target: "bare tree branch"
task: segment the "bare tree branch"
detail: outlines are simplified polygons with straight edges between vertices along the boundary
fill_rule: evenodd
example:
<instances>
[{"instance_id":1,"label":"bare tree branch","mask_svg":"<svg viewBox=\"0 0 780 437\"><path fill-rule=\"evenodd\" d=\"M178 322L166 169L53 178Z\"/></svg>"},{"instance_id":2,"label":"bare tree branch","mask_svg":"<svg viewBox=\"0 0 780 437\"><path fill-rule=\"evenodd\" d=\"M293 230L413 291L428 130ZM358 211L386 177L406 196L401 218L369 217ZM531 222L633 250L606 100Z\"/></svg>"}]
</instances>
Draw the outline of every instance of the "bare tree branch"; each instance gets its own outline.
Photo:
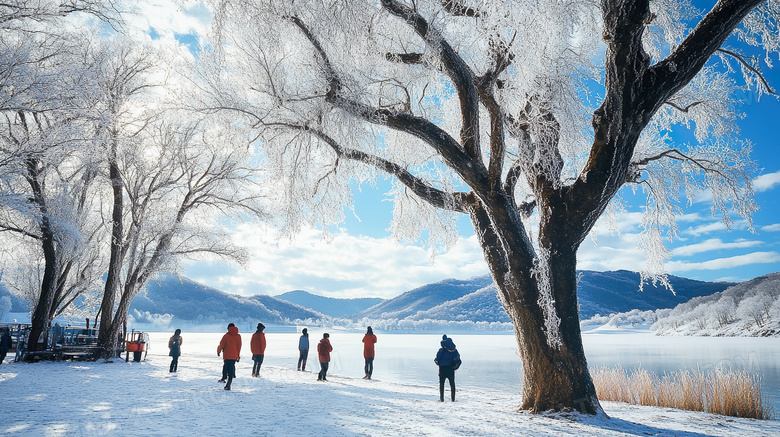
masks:
<instances>
[{"instance_id":1,"label":"bare tree branch","mask_svg":"<svg viewBox=\"0 0 780 437\"><path fill-rule=\"evenodd\" d=\"M20 228L15 227L8 225L0 224L0 232L12 232L20 234L40 241L43 237L41 235L35 234Z\"/></svg>"},{"instance_id":2,"label":"bare tree branch","mask_svg":"<svg viewBox=\"0 0 780 437\"><path fill-rule=\"evenodd\" d=\"M671 101L668 101L664 103L682 112L687 113L688 113L690 109L700 104L705 103L702 101L696 101L691 103L684 107L682 107Z\"/></svg>"},{"instance_id":3,"label":"bare tree branch","mask_svg":"<svg viewBox=\"0 0 780 437\"><path fill-rule=\"evenodd\" d=\"M420 178L395 163L372 154L341 146L336 140L322 131L305 125L298 125L287 123L272 123L268 127L282 127L312 134L327 144L336 153L337 157L364 163L395 177L419 197L436 207L462 213L466 213L464 206L459 200L461 195L457 193L449 193L435 188Z\"/></svg>"},{"instance_id":4,"label":"bare tree branch","mask_svg":"<svg viewBox=\"0 0 780 437\"><path fill-rule=\"evenodd\" d=\"M485 168L481 164L481 156L479 140L479 99L474 74L465 62L443 37L440 33L431 28L428 22L414 10L395 0L382 0L381 3L384 9L407 22L426 43L429 47L437 51L448 76L452 81L459 97L462 121L461 136L461 142L474 164L476 172L484 172Z\"/></svg>"},{"instance_id":5,"label":"bare tree branch","mask_svg":"<svg viewBox=\"0 0 780 437\"><path fill-rule=\"evenodd\" d=\"M342 86L338 75L333 68L326 53L317 39L302 21L296 17L286 17L300 29L318 53L323 63L323 67L329 84L326 101L353 115L360 117L372 123L385 125L420 138L427 144L433 147L453 169L457 171L463 179L478 186L479 182L476 172L474 159L464 151L463 147L445 131L425 118L386 109L376 109L342 96L340 92Z\"/></svg>"},{"instance_id":6,"label":"bare tree branch","mask_svg":"<svg viewBox=\"0 0 780 437\"><path fill-rule=\"evenodd\" d=\"M738 60L740 63L742 65L754 74L761 82L766 90L768 94L776 95L775 91L770 85L766 79L760 71L755 67L748 62L739 54L733 51L721 48L718 48L717 51L728 55Z\"/></svg>"},{"instance_id":7,"label":"bare tree branch","mask_svg":"<svg viewBox=\"0 0 780 437\"><path fill-rule=\"evenodd\" d=\"M658 89L657 95L660 101L648 103L656 108L689 82L701 69L714 52L720 48L736 26L759 4L765 0L720 0L685 39L669 56L652 67L645 74L645 86L650 92L650 88Z\"/></svg>"},{"instance_id":8,"label":"bare tree branch","mask_svg":"<svg viewBox=\"0 0 780 437\"><path fill-rule=\"evenodd\" d=\"M417 64L422 64L423 53L386 53L385 56L387 60L393 62L397 62L416 65Z\"/></svg>"}]
</instances>

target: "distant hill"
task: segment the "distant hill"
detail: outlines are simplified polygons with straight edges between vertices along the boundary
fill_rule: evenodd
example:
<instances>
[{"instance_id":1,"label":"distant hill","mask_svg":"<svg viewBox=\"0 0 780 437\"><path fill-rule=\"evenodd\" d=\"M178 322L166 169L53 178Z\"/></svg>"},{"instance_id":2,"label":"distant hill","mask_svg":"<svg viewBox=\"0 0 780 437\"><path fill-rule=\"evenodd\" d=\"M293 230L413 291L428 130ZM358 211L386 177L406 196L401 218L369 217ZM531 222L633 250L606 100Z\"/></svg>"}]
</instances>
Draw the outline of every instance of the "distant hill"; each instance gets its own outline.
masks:
<instances>
[{"instance_id":1,"label":"distant hill","mask_svg":"<svg viewBox=\"0 0 780 437\"><path fill-rule=\"evenodd\" d=\"M737 284L721 292L692 299L669 310L656 311L653 315L656 319L651 328L659 335L729 336L780 336L780 273L773 273Z\"/></svg>"},{"instance_id":2,"label":"distant hill","mask_svg":"<svg viewBox=\"0 0 780 437\"><path fill-rule=\"evenodd\" d=\"M639 291L640 274L623 270L603 272L589 271L580 271L581 275L578 285L578 291L581 319L590 318L597 314L604 315L637 309L643 311L664 308L671 308L695 297L710 295L724 290L735 284L726 282L705 282L669 275L669 280L673 288L674 293L660 285L645 284L643 291Z\"/></svg>"},{"instance_id":3,"label":"distant hill","mask_svg":"<svg viewBox=\"0 0 780 437\"><path fill-rule=\"evenodd\" d=\"M491 284L474 292L461 297L455 300L448 301L434 307L425 311L421 311L409 318L413 320L423 320L427 319L436 320L469 321L467 320L490 322L510 322L509 318L498 300L495 285Z\"/></svg>"},{"instance_id":4,"label":"distant hill","mask_svg":"<svg viewBox=\"0 0 780 437\"><path fill-rule=\"evenodd\" d=\"M147 321L153 323L165 314L173 315L176 319L202 323L245 320L254 320L275 324L287 324L299 320L316 320L326 317L340 318L409 321L414 324L426 320L469 322L505 323L509 320L497 298L492 278L486 275L465 280L448 279L413 289L389 300L373 299L336 299L318 296L302 291L293 291L274 297L263 295L244 297L228 293L171 275L164 275L157 281L150 281L145 292L136 297L130 306L130 314L139 322ZM589 319L598 314L602 316L634 310L647 311L673 307L694 298L724 291L733 284L702 282L674 276L669 277L675 293L662 287L645 284L644 291L639 292L639 273L620 270L608 272L581 271L579 285L580 319ZM12 295L13 312L27 311L24 301ZM0 287L0 296L11 295Z\"/></svg>"},{"instance_id":5,"label":"distant hill","mask_svg":"<svg viewBox=\"0 0 780 437\"><path fill-rule=\"evenodd\" d=\"M421 311L425 311L449 301L455 300L472 293L491 284L492 280L488 275L464 280L448 279L414 289L365 310L355 315L355 317L382 318L393 318L402 319L416 314Z\"/></svg>"},{"instance_id":6,"label":"distant hill","mask_svg":"<svg viewBox=\"0 0 780 437\"><path fill-rule=\"evenodd\" d=\"M178 319L207 322L252 319L260 322L282 324L290 323L295 320L316 319L322 318L323 314L270 296L258 295L247 297L226 293L190 280L172 275L164 275L159 280L148 282L145 293L140 294L133 301L130 308L130 314L140 313L159 314L172 314Z\"/></svg>"},{"instance_id":7,"label":"distant hill","mask_svg":"<svg viewBox=\"0 0 780 437\"><path fill-rule=\"evenodd\" d=\"M315 295L302 290L295 290L275 296L275 298L289 302L307 308L313 309L319 312L332 317L346 317L360 312L368 308L381 303L384 299L375 298L338 299Z\"/></svg>"},{"instance_id":8,"label":"distant hill","mask_svg":"<svg viewBox=\"0 0 780 437\"><path fill-rule=\"evenodd\" d=\"M488 275L464 281L449 279L415 289L362 312L357 316L372 318L407 318L411 320L439 320L489 322L508 322L509 319L498 300L492 280ZM669 280L674 289L674 294L660 285L645 284L643 291L639 291L640 274L633 272L621 270L607 272L581 271L578 289L581 319L588 319L597 314L605 315L638 309L642 311L673 307L694 297L713 294L729 287L733 283L712 283L671 276Z\"/></svg>"}]
</instances>

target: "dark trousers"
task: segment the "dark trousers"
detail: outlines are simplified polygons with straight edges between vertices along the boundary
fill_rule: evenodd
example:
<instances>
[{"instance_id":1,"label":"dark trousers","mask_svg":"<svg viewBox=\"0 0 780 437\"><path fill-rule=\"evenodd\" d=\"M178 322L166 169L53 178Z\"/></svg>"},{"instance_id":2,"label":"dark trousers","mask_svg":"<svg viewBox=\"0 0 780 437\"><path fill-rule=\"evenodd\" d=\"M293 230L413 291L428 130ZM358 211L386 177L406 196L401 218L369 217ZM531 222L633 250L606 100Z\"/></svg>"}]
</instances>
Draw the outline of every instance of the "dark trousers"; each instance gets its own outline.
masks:
<instances>
[{"instance_id":1,"label":"dark trousers","mask_svg":"<svg viewBox=\"0 0 780 437\"><path fill-rule=\"evenodd\" d=\"M374 357L368 357L370 358L365 358L365 374L369 377L371 377L373 372L373 365Z\"/></svg>"},{"instance_id":2,"label":"dark trousers","mask_svg":"<svg viewBox=\"0 0 780 437\"><path fill-rule=\"evenodd\" d=\"M253 360L254 362L252 374L254 376L258 376L261 367L264 359L264 355L257 354L253 354Z\"/></svg>"},{"instance_id":3,"label":"dark trousers","mask_svg":"<svg viewBox=\"0 0 780 437\"><path fill-rule=\"evenodd\" d=\"M326 375L328 370L329 364L328 362L320 362L321 368L321 369L318 375L318 380L326 380Z\"/></svg>"},{"instance_id":4,"label":"dark trousers","mask_svg":"<svg viewBox=\"0 0 780 437\"><path fill-rule=\"evenodd\" d=\"M6 357L7 353L7 351L0 351L0 364L2 364L2 363Z\"/></svg>"},{"instance_id":5,"label":"dark trousers","mask_svg":"<svg viewBox=\"0 0 780 437\"><path fill-rule=\"evenodd\" d=\"M230 379L235 378L235 368L236 360L232 360L224 359L223 362L222 379Z\"/></svg>"},{"instance_id":6,"label":"dark trousers","mask_svg":"<svg viewBox=\"0 0 780 437\"><path fill-rule=\"evenodd\" d=\"M305 367L307 360L309 349L304 349L306 350L300 350L300 353L297 368L299 369L297 370L305 371Z\"/></svg>"},{"instance_id":7,"label":"dark trousers","mask_svg":"<svg viewBox=\"0 0 780 437\"><path fill-rule=\"evenodd\" d=\"M444 385L445 379L449 379L450 388L451 392L451 398L453 402L455 399L455 385L454 376L455 372L453 368L449 366L439 366L439 377L440 399L443 403L444 399Z\"/></svg>"},{"instance_id":8,"label":"dark trousers","mask_svg":"<svg viewBox=\"0 0 780 437\"><path fill-rule=\"evenodd\" d=\"M178 364L178 360L179 356L178 355L174 355L173 357L172 355L172 360L170 365L170 369L169 372L176 372L177 370Z\"/></svg>"}]
</instances>

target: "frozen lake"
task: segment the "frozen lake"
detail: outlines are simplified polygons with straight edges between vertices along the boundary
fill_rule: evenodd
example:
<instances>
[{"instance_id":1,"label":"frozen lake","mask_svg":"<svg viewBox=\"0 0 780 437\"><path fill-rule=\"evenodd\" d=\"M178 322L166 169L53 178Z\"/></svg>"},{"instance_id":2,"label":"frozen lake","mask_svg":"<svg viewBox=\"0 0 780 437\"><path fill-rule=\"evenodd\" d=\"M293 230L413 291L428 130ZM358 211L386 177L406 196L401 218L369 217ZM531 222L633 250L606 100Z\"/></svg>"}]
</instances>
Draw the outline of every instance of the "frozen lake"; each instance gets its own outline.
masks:
<instances>
[{"instance_id":1,"label":"frozen lake","mask_svg":"<svg viewBox=\"0 0 780 437\"><path fill-rule=\"evenodd\" d=\"M659 374L684 369L710 370L717 366L747 370L762 377L762 392L776 409L780 411L780 338L657 337L646 331L620 332L584 333L583 339L589 365L593 367L620 365L628 370L640 367ZM522 372L514 335L451 334L463 359L463 365L457 373L456 380L459 390L475 389L519 393ZM437 369L433 361L441 339L441 334L407 334L376 332L378 339L373 375L375 380L434 386L438 385ZM362 339L364 333L329 330L332 347L330 373L361 378L363 374ZM184 341L179 368L186 371L187 361L213 362L215 379L220 376L221 362L216 355L216 347L223 333L190 333L185 330L182 334ZM276 366L295 369L298 355L297 348L299 333L268 332L264 365ZM167 359L167 340L172 332L151 333L152 346L149 353L149 360ZM249 345L252 332L242 332L243 341L242 360L237 366L238 376L250 377L251 369L251 356ZM311 348L306 369L315 373L319 370L316 353L316 344L322 337L323 330L315 329L309 331Z\"/></svg>"}]
</instances>

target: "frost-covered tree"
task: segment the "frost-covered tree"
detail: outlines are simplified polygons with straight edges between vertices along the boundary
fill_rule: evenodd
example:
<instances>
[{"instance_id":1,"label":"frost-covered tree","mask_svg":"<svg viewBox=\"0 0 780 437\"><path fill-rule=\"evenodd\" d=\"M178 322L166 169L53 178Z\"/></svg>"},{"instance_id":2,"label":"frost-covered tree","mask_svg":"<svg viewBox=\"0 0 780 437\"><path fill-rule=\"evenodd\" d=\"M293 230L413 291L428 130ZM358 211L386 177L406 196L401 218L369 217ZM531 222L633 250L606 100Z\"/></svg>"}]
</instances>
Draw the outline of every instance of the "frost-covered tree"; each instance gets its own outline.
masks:
<instances>
[{"instance_id":1,"label":"frost-covered tree","mask_svg":"<svg viewBox=\"0 0 780 437\"><path fill-rule=\"evenodd\" d=\"M746 297L740 301L737 310L737 316L742 319L753 323L759 328L763 328L769 316L769 311L774 300L774 298L769 294L765 292L761 292L749 297Z\"/></svg>"},{"instance_id":2,"label":"frost-covered tree","mask_svg":"<svg viewBox=\"0 0 780 437\"><path fill-rule=\"evenodd\" d=\"M111 192L110 213L107 227L110 231L108 265L104 290L99 312L101 327L99 342L105 346L107 351L115 349L118 331L113 328L116 301L120 292L121 274L128 245L126 232L125 189L121 168L123 155L130 156L129 161L136 154L135 150L142 148L142 131L154 117L151 103L152 99L149 89L163 84L155 77L164 75L164 63L158 68L155 61L159 55L151 47L135 44L126 39L106 42L99 58L99 88L101 92L97 112L101 114L96 130L96 143L105 153L104 165L107 169L107 177Z\"/></svg>"},{"instance_id":3,"label":"frost-covered tree","mask_svg":"<svg viewBox=\"0 0 780 437\"><path fill-rule=\"evenodd\" d=\"M0 3L0 29L20 30L25 32L34 31L30 23L54 22L70 14L81 13L92 15L100 18L110 23L116 23L121 11L120 0L8 0Z\"/></svg>"},{"instance_id":4,"label":"frost-covered tree","mask_svg":"<svg viewBox=\"0 0 780 437\"><path fill-rule=\"evenodd\" d=\"M248 140L233 129L212 119L199 121L177 119L174 123L169 113L165 120L147 128L141 148L124 151L119 167L125 206L123 233L120 242L122 264L115 301L104 295L102 316L108 307L111 312L110 319L101 318L100 334L101 344L109 354L115 349L115 340L126 322L131 301L160 272L178 272L178 262L207 254L231 261L243 262L246 257L245 251L234 244L224 228L226 218L257 219L265 216L260 189L258 185L259 171L251 162L250 150L246 146Z\"/></svg>"},{"instance_id":5,"label":"frost-covered tree","mask_svg":"<svg viewBox=\"0 0 780 437\"><path fill-rule=\"evenodd\" d=\"M392 231L401 239L415 238L427 227L432 247L453 242L455 214L469 215L504 306L514 324L524 371L522 408L536 411L569 408L596 414L601 411L587 367L578 320L576 269L577 249L624 185L632 185L648 192L642 244L649 254L645 278L664 278L662 232L674 235L677 198L707 191L727 224L733 212L747 219L755 209L750 182L754 171L747 146L734 134L735 92L744 86L760 94L774 92L759 74L759 66L778 53L778 1L720 0L707 11L697 12L687 0L514 0L366 0L324 1L215 0L214 64L203 67L202 87L212 90L208 107L230 111L259 136L269 167L284 184L284 214L291 232L306 221L327 225L343 219L343 208L350 204L350 184L370 182L380 173L394 178L395 213ZM695 125L696 142L687 146L674 143L669 133ZM731 77L736 68L745 73L743 78ZM764 58L748 57L750 47Z\"/></svg>"},{"instance_id":6,"label":"frost-covered tree","mask_svg":"<svg viewBox=\"0 0 780 437\"><path fill-rule=\"evenodd\" d=\"M0 112L3 116L0 131L0 226L9 248L15 246L9 241L18 237L38 249L4 253L3 262L18 263L8 270L5 280L27 298L33 310L31 338L37 339L46 331L51 320L81 293L90 288L92 282L100 275L98 250L86 243L97 236L95 227L100 225L87 211L94 197L90 192L95 174L89 163L90 148L88 139L92 136L90 107L93 100L94 83L89 58L92 35L72 32L55 33L52 29L53 23L43 23L27 18L34 23L22 30L0 29L0 61L4 69L0 90ZM39 279L37 287L30 283L30 277ZM40 345L37 341L30 345L34 349Z\"/></svg>"},{"instance_id":7,"label":"frost-covered tree","mask_svg":"<svg viewBox=\"0 0 780 437\"><path fill-rule=\"evenodd\" d=\"M244 260L244 252L233 245L214 218L232 215L254 220L263 215L257 180L259 172L251 163L246 133L230 128L230 122L178 110L171 105L176 79L171 76L176 69L187 70L187 64L175 54L160 47L145 47L129 40L107 45L103 61L101 85L104 118L98 129L98 141L105 152L106 181L113 195L108 212L110 241L108 269L100 312L99 341L107 356L112 355L125 324L132 299L159 273L176 271L179 260L207 253L232 260Z\"/></svg>"}]
</instances>

